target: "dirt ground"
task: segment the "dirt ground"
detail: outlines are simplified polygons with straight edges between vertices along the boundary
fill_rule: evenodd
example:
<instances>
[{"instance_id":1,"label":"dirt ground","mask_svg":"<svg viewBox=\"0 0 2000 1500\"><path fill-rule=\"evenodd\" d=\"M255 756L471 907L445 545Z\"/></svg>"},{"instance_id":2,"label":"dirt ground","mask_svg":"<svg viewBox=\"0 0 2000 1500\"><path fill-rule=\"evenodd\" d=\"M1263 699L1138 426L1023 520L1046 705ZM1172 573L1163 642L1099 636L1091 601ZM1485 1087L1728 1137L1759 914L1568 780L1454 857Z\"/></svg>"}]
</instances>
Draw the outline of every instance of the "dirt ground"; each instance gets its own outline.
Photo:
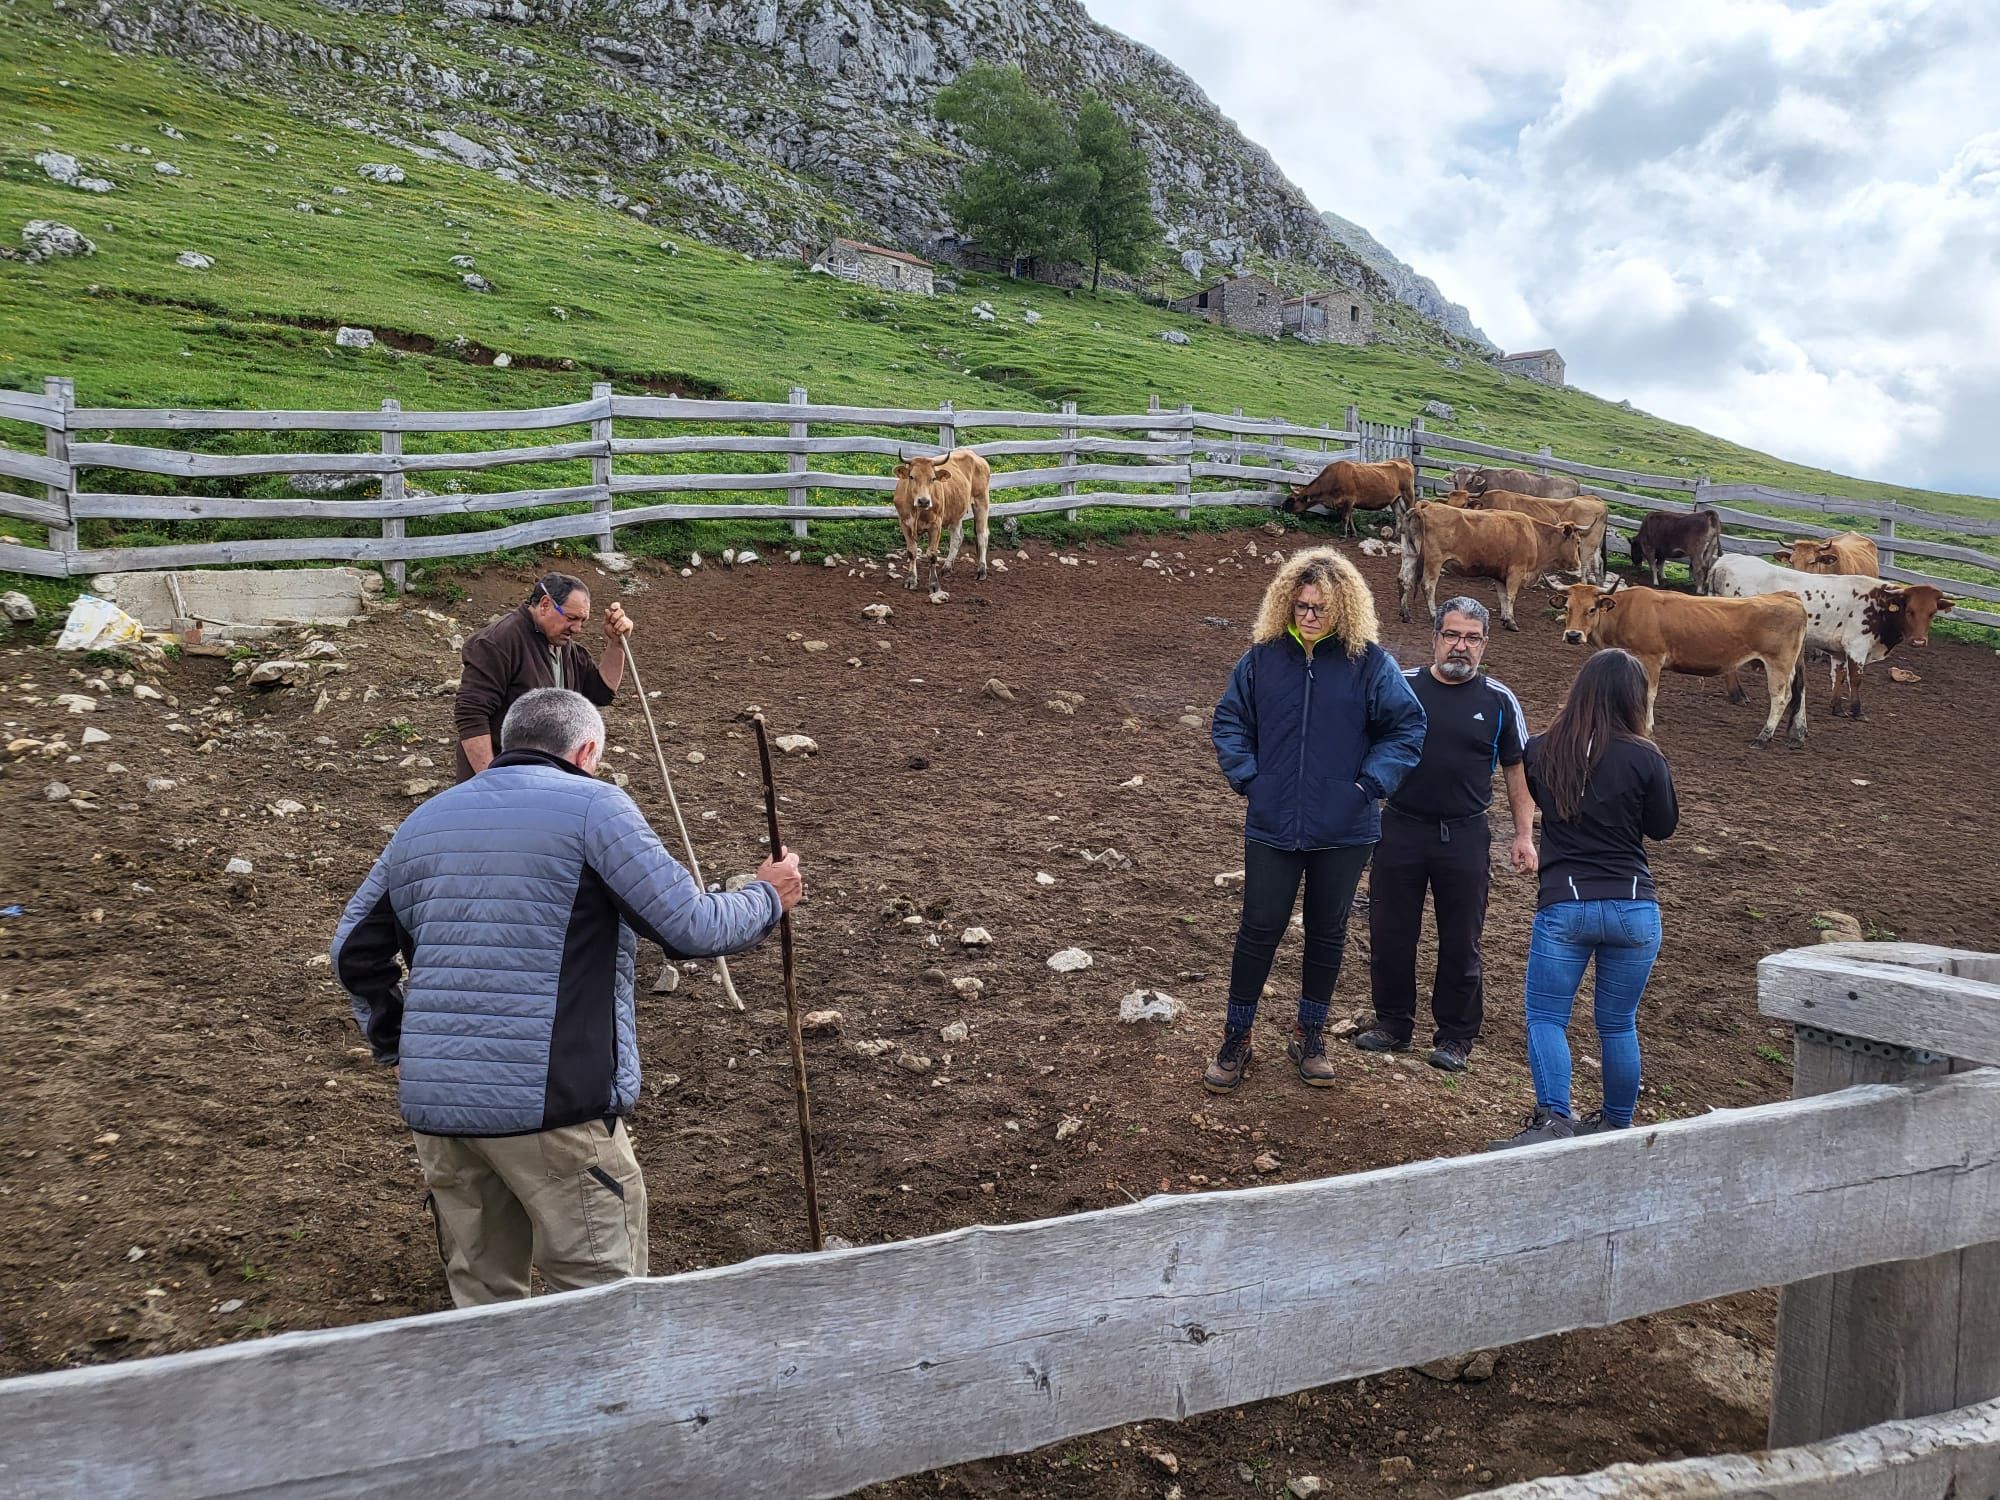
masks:
<instances>
[{"instance_id":1,"label":"dirt ground","mask_svg":"<svg viewBox=\"0 0 2000 1500\"><path fill-rule=\"evenodd\" d=\"M1529 1106L1519 999L1533 883L1495 874L1485 1039L1464 1078L1336 1049L1340 1086L1313 1092L1274 1064L1292 1006L1274 999L1260 1024L1266 1064L1235 1097L1206 1096L1195 1079L1217 1036L1238 896L1213 879L1242 865L1241 806L1217 775L1205 725L1285 537L1254 531L1056 554L1037 543L980 586L963 571L939 607L874 570L787 564L587 576L597 601L624 600L680 793L711 880L753 867L763 827L746 705L820 748L779 766L786 836L805 859L811 897L796 918L801 998L844 1013L842 1034L809 1043L827 1229L858 1243L1095 1208L1140 1196L1306 1178L1478 1150ZM0 1374L44 1370L437 1309L449 1305L389 1077L369 1063L323 957L338 911L423 783L449 781L454 640L526 594L527 570L467 574L457 602L413 600L342 632L310 682L260 693L225 658L189 656L134 677L166 697L138 698L108 669L22 643L0 652L0 728L45 743L0 766L1 906L0 1049ZM1808 749L1751 748L1761 710L1727 705L1715 681L1669 680L1658 728L1682 792L1682 830L1656 854L1667 942L1643 1009L1646 1120L1768 1100L1788 1092L1789 1035L1754 1014L1756 959L1815 939L1814 914L1838 908L1879 936L1994 948L1990 882L1963 879L2000 815L1989 749L2000 729L2000 665L1991 649L1944 641L1902 657L1918 684L1870 672L1867 721L1830 718L1816 667ZM1441 1497L1516 1478L1760 1443L1775 1299L1767 1293L1504 1350L1491 1380L1442 1384L1408 1370L1176 1424L1148 1424L885 1486L882 1494L1265 1495L1310 1472L1337 1494L1386 1489ZM646 1089L634 1136L651 1185L653 1271L666 1274L803 1244L776 943L733 965L748 1012L726 1010L705 967L640 1006ZM1584 655L1524 600L1522 632L1497 639L1488 662L1542 724ZM611 711L615 767L665 830L667 807L631 694ZM1425 630L1395 622L1392 563L1359 557L1381 603L1388 645L1407 663L1426 659ZM1121 1025L1118 997L1145 986L1190 1002L1180 1023ZM1366 925L1357 918L1335 1014L1366 1004ZM1280 954L1275 994L1295 994L1296 940ZM1095 967L1056 975L1045 959L1072 945ZM98 707L73 716L52 700L74 690ZM960 948L967 926L989 929L991 947ZM932 1058L924 1074L895 1066L899 1051ZM1594 1106L1593 1068L1582 1065L1579 1107Z\"/></svg>"}]
</instances>

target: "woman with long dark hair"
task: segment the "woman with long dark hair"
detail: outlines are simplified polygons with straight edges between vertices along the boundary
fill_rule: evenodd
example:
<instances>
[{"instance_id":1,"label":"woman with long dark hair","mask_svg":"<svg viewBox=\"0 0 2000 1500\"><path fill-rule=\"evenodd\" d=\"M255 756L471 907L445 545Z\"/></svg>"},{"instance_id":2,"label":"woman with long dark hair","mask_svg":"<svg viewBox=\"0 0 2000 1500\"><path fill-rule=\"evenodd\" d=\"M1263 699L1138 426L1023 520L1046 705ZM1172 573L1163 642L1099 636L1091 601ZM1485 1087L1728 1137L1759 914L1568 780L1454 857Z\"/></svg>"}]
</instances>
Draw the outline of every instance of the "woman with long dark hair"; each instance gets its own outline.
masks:
<instances>
[{"instance_id":1,"label":"woman with long dark hair","mask_svg":"<svg viewBox=\"0 0 2000 1500\"><path fill-rule=\"evenodd\" d=\"M1646 736L1648 681L1643 664L1628 652L1607 648L1588 659L1547 731L1530 739L1525 752L1528 787L1541 812L1540 885L1525 984L1525 1014L1536 1103L1525 1129L1489 1149L1504 1149L1630 1126L1642 1076L1636 1013L1661 945L1660 910L1644 844L1673 834L1679 812L1671 773L1661 750ZM1602 1053L1603 1107L1578 1122L1571 1113L1571 1060L1567 1029L1585 968L1595 961L1594 1018Z\"/></svg>"},{"instance_id":2,"label":"woman with long dark hair","mask_svg":"<svg viewBox=\"0 0 2000 1500\"><path fill-rule=\"evenodd\" d=\"M1391 655L1382 648L1372 596L1355 565L1330 548L1302 550L1283 564L1267 589L1246 651L1213 715L1212 738L1224 777L1246 801L1244 904L1231 967L1224 1038L1203 1076L1204 1087L1222 1094L1238 1087L1252 1059L1251 1032L1260 996L1303 882L1304 961L1297 1015L1286 1054L1306 1084L1326 1088L1336 1080L1324 1046L1324 1027L1343 957L1349 916L1360 876L1380 835L1379 801L1394 791L1422 755L1426 714Z\"/></svg>"}]
</instances>

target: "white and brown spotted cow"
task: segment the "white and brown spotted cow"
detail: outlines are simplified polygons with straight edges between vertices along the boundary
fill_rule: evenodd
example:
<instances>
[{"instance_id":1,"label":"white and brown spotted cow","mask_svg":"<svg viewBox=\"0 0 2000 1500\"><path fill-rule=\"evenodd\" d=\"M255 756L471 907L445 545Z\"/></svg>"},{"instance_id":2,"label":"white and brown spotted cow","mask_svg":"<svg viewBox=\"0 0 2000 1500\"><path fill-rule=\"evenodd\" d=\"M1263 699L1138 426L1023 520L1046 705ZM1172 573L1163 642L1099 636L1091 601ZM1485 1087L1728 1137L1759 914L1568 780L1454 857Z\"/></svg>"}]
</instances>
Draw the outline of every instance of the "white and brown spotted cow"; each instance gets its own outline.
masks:
<instances>
[{"instance_id":1,"label":"white and brown spotted cow","mask_svg":"<svg viewBox=\"0 0 2000 1500\"><path fill-rule=\"evenodd\" d=\"M1783 590L1798 594L1807 611L1807 645L1830 653L1834 716L1842 715L1842 675L1845 668L1852 717L1863 717L1859 685L1861 670L1901 644L1926 646L1933 616L1951 610L1955 603L1934 586L1892 584L1867 575L1809 575L1746 555L1732 555L1719 560L1711 575L1713 592L1721 595L1748 596Z\"/></svg>"},{"instance_id":2,"label":"white and brown spotted cow","mask_svg":"<svg viewBox=\"0 0 2000 1500\"><path fill-rule=\"evenodd\" d=\"M947 574L954 565L962 543L968 513L974 517L978 559L975 578L982 581L988 574L990 463L971 449L959 448L941 458L915 457L895 467L896 486L893 501L910 559L909 589L920 587L918 563L928 549L930 593L939 592L939 549L943 529L950 526L954 531L943 567Z\"/></svg>"}]
</instances>

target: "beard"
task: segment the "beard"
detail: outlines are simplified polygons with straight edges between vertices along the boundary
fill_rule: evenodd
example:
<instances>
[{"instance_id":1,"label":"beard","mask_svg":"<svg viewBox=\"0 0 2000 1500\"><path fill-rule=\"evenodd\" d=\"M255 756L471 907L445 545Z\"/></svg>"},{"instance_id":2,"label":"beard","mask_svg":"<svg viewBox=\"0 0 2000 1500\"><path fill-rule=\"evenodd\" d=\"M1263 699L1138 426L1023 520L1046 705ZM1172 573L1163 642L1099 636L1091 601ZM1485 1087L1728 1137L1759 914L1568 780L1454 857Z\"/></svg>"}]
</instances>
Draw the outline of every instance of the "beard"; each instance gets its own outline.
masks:
<instances>
[{"instance_id":1,"label":"beard","mask_svg":"<svg viewBox=\"0 0 2000 1500\"><path fill-rule=\"evenodd\" d=\"M1461 683L1470 679L1477 671L1475 664L1468 659L1448 657L1437 665L1438 673L1451 682Z\"/></svg>"}]
</instances>

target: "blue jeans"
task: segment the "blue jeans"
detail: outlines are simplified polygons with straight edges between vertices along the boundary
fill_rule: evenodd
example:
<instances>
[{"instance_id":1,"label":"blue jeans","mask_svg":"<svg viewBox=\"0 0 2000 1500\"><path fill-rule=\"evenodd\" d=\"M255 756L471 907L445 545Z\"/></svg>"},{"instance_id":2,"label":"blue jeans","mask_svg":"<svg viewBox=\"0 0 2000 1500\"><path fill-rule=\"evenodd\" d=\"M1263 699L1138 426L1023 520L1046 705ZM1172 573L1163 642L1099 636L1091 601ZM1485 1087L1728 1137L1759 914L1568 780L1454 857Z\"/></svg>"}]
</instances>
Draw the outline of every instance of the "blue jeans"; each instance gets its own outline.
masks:
<instances>
[{"instance_id":1,"label":"blue jeans","mask_svg":"<svg viewBox=\"0 0 2000 1500\"><path fill-rule=\"evenodd\" d=\"M1657 902L1633 900L1591 900L1556 903L1539 910L1534 921L1525 984L1525 1010L1530 1065L1538 1106L1570 1117L1572 1061L1566 1032L1586 966L1595 958L1594 1018L1602 1052L1604 1117L1612 1126L1630 1126L1640 1087L1641 1061L1636 1025L1637 1008L1658 955L1662 932Z\"/></svg>"}]
</instances>

